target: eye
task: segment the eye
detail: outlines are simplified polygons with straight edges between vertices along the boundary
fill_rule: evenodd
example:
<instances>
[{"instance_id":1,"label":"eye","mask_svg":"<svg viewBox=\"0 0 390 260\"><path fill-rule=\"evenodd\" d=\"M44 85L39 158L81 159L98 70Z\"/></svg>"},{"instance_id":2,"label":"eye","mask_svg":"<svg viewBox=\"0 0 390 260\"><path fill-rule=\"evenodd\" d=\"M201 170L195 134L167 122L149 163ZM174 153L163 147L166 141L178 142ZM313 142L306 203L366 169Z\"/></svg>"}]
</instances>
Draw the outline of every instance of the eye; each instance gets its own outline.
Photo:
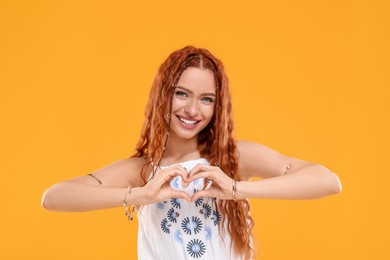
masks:
<instances>
[{"instance_id":1,"label":"eye","mask_svg":"<svg viewBox=\"0 0 390 260\"><path fill-rule=\"evenodd\" d=\"M188 94L186 92L178 90L178 91L175 92L175 95L181 97L188 97Z\"/></svg>"},{"instance_id":2,"label":"eye","mask_svg":"<svg viewBox=\"0 0 390 260\"><path fill-rule=\"evenodd\" d=\"M203 96L202 101L208 103L213 103L214 101L214 99L210 97L204 97Z\"/></svg>"}]
</instances>

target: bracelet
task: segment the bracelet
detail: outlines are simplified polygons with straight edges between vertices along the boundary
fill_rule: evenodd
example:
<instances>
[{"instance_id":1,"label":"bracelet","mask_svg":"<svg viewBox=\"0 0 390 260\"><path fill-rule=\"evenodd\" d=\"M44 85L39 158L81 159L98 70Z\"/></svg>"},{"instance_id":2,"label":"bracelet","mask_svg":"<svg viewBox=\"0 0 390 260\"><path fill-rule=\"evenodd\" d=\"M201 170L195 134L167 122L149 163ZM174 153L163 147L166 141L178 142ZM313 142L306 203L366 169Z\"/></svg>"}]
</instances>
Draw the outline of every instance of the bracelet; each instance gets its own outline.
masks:
<instances>
[{"instance_id":1,"label":"bracelet","mask_svg":"<svg viewBox=\"0 0 390 260\"><path fill-rule=\"evenodd\" d=\"M94 178L96 180L97 180L100 185L102 185L102 181L96 177L96 176L92 174L88 174L88 176L90 176Z\"/></svg>"},{"instance_id":2,"label":"bracelet","mask_svg":"<svg viewBox=\"0 0 390 260\"><path fill-rule=\"evenodd\" d=\"M125 207L125 214L130 222L130 220L133 220L134 211L134 207L133 205L130 213L129 209L128 200L128 196L131 192L131 186L129 186L126 191L125 199L124 202L123 206Z\"/></svg>"},{"instance_id":3,"label":"bracelet","mask_svg":"<svg viewBox=\"0 0 390 260\"><path fill-rule=\"evenodd\" d=\"M232 193L233 201L235 202L237 201L236 197L237 187L237 183L235 182L238 182L234 179L233 178L232 187Z\"/></svg>"},{"instance_id":4,"label":"bracelet","mask_svg":"<svg viewBox=\"0 0 390 260\"><path fill-rule=\"evenodd\" d=\"M284 174L285 175L286 175L288 170L291 168L291 164L288 164L286 167Z\"/></svg>"}]
</instances>

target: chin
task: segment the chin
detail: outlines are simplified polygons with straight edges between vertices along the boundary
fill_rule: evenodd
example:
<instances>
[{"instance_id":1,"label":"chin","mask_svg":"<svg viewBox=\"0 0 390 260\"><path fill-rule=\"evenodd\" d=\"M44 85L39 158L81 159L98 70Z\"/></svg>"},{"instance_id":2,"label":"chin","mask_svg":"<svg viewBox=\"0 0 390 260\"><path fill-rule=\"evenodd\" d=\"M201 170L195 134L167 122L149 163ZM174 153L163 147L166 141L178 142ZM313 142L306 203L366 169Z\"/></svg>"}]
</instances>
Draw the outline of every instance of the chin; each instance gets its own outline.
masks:
<instances>
[{"instance_id":1,"label":"chin","mask_svg":"<svg viewBox=\"0 0 390 260\"><path fill-rule=\"evenodd\" d=\"M195 133L185 133L178 131L174 131L174 130L172 131L175 136L180 139L187 140L191 140L195 138L198 138L199 132Z\"/></svg>"}]
</instances>

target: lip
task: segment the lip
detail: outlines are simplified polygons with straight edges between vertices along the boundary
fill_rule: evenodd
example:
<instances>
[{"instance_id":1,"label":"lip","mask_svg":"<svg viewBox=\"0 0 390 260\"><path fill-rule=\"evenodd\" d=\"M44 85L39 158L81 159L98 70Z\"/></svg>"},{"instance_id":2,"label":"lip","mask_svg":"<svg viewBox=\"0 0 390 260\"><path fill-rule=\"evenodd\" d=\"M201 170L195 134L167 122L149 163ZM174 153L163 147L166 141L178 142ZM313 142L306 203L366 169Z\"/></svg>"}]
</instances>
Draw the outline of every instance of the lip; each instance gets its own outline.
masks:
<instances>
[{"instance_id":1,"label":"lip","mask_svg":"<svg viewBox=\"0 0 390 260\"><path fill-rule=\"evenodd\" d=\"M190 130L196 128L198 124L201 120L190 118L183 116L176 115L177 118L181 126L186 129ZM190 121L196 121L196 123L192 124L187 124L180 120L181 119L182 119Z\"/></svg>"}]
</instances>

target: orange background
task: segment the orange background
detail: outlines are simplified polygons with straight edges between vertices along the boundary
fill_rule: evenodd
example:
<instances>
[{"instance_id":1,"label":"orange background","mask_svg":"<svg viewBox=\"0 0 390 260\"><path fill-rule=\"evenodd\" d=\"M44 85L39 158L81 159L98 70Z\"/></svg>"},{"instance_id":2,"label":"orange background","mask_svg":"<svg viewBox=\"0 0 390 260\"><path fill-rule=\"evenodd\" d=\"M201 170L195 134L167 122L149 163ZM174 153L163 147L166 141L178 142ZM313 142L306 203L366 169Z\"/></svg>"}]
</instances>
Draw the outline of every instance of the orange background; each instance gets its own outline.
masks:
<instances>
[{"instance_id":1,"label":"orange background","mask_svg":"<svg viewBox=\"0 0 390 260\"><path fill-rule=\"evenodd\" d=\"M122 208L83 213L55 213L46 211L39 206L44 189L59 181L88 173L107 164L131 155L139 135L148 93L157 68L170 52L189 44L207 48L223 60L231 82L237 138L259 142L288 155L323 164L338 174L343 184L343 192L336 196L314 201L252 200L252 214L256 221L255 232L258 244L257 259L271 260L290 259L390 259L389 242L390 197L389 150L390 25L388 1L239 1L197 1L0 1L1 171L1 232L0 259L136 259L137 220L128 224Z\"/></svg>"}]
</instances>

